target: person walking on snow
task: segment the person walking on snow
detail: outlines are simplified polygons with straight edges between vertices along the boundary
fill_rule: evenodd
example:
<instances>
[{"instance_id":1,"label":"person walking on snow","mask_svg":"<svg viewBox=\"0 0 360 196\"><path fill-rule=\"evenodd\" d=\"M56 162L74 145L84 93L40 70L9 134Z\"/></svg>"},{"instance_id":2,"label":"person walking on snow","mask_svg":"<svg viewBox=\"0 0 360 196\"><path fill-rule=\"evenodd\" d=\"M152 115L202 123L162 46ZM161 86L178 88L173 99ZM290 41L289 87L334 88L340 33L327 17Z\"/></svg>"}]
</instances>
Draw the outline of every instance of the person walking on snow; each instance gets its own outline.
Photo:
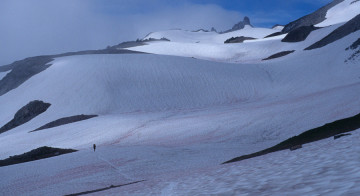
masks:
<instances>
[{"instance_id":1,"label":"person walking on snow","mask_svg":"<svg viewBox=\"0 0 360 196\"><path fill-rule=\"evenodd\" d=\"M96 144L93 144L93 147L95 153L96 148Z\"/></svg>"}]
</instances>

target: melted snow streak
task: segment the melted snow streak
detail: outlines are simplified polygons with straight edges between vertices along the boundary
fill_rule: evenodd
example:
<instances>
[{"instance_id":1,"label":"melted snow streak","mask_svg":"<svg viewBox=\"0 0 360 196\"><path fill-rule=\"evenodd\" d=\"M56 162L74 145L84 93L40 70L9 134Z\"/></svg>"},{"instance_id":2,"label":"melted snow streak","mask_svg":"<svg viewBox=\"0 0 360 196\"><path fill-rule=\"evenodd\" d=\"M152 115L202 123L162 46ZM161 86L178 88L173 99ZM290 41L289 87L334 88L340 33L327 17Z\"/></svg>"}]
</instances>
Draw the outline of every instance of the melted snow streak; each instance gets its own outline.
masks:
<instances>
[{"instance_id":1,"label":"melted snow streak","mask_svg":"<svg viewBox=\"0 0 360 196\"><path fill-rule=\"evenodd\" d=\"M328 138L339 134L348 132L353 131L360 128L360 114L349 118L340 120L330 123L318 128L312 129L301 134L284 141L272 147L252 154L241 156L225 162L226 163L230 163L244 160L256 157L265 155L270 153L287 149L291 149L293 147L300 146L304 144Z\"/></svg>"}]
</instances>

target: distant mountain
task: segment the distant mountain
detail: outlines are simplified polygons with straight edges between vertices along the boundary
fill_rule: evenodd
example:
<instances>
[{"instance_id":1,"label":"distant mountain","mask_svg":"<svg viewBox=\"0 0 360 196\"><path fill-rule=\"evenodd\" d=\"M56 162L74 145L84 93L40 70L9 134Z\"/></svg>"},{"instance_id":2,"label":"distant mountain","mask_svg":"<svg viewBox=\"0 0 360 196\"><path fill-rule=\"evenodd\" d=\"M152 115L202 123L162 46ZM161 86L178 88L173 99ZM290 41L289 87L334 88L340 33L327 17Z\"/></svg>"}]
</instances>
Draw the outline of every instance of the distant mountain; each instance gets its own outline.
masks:
<instances>
[{"instance_id":1,"label":"distant mountain","mask_svg":"<svg viewBox=\"0 0 360 196\"><path fill-rule=\"evenodd\" d=\"M249 17L245 16L243 20L244 21L241 21L234 25L231 30L234 31L239 30L245 28L246 25L252 26L250 22L250 21Z\"/></svg>"},{"instance_id":2,"label":"distant mountain","mask_svg":"<svg viewBox=\"0 0 360 196\"><path fill-rule=\"evenodd\" d=\"M232 28L228 30L223 32L224 33L226 33L239 30L243 29L247 26L254 27L251 24L250 19L249 17L245 16L243 20L238 22L238 23L235 24Z\"/></svg>"}]
</instances>

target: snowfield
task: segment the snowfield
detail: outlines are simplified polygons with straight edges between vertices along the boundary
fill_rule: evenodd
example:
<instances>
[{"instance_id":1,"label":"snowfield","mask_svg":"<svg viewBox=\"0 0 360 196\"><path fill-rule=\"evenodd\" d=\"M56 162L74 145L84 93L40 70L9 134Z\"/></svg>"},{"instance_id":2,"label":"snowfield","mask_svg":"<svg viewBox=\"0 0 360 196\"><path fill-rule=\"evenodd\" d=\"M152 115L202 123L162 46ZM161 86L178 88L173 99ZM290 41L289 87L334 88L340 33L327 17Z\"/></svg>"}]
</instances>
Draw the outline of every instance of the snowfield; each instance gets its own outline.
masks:
<instances>
[{"instance_id":1,"label":"snowfield","mask_svg":"<svg viewBox=\"0 0 360 196\"><path fill-rule=\"evenodd\" d=\"M320 25L325 27L314 31L304 41L293 43L280 42L287 34L267 38L263 37L281 30L247 27L241 30L222 34L212 32L173 30L151 33L143 39L160 39L164 37L171 41L154 41L129 49L152 54L103 54L77 55L55 58L47 69L33 76L18 87L0 97L0 127L10 121L19 109L35 99L51 104L47 111L24 124L0 134L0 160L43 146L75 149L79 152L0 168L0 195L64 195L106 188L110 189L91 193L95 195L312 195L359 195L360 169L360 129L345 137L335 140L331 138L308 144L295 151L282 151L226 165L220 164L233 158L265 149L310 129L341 119L360 114L360 58L345 62L354 53L352 49L344 50L360 38L360 30L322 48L311 50L304 50L339 27L357 12L360 3L345 0L327 12L327 19ZM34 132L29 132L58 119L82 114L99 116L90 119ZM237 36L253 37L258 39L234 44L224 44L225 39ZM293 54L266 61L261 60L274 54L295 49ZM95 153L92 148L93 143L98 146ZM1 79L9 72L0 72ZM340 10L347 10L344 16Z\"/></svg>"},{"instance_id":2,"label":"snowfield","mask_svg":"<svg viewBox=\"0 0 360 196\"><path fill-rule=\"evenodd\" d=\"M258 38L262 38L273 33L281 31L281 30L276 29L258 28L254 28L248 25L246 25L244 29L234 31L226 33L221 34L214 32L207 32L201 31L193 32L195 31L177 30L173 30L163 31L151 33L142 40L152 39L151 38L155 39L168 38L171 42L192 43L207 43L224 44L225 41L230 38L242 36L247 37Z\"/></svg>"},{"instance_id":3,"label":"snowfield","mask_svg":"<svg viewBox=\"0 0 360 196\"><path fill-rule=\"evenodd\" d=\"M148 42L146 45L129 48L132 50L142 52L157 54L178 56L191 57L213 61L233 63L260 63L264 59L276 53L289 50L295 50L299 52L325 37L327 35L343 24L339 24L313 31L305 41L294 43L286 43L281 41L287 34L266 38L262 38L272 33L264 32L262 33L264 36L255 40L247 40L243 43L228 44L218 43L216 41L204 43L187 43L187 39L179 39L176 41L162 41ZM209 39L201 33L198 34L194 33L198 40L203 39ZM263 29L255 28L250 28L259 32L263 32ZM162 36L167 36L166 34L162 34Z\"/></svg>"},{"instance_id":4,"label":"snowfield","mask_svg":"<svg viewBox=\"0 0 360 196\"><path fill-rule=\"evenodd\" d=\"M281 63L277 60L261 64L232 64L212 62L190 58L139 54L115 55L86 55L57 58L51 67L30 79L19 87L0 97L0 103L12 102L1 106L0 122L8 122L21 107L33 100L41 100L52 104L46 112L27 123L2 134L0 138L0 146L7 150L0 152L0 158L25 152L43 145L49 145L61 147L82 148L89 146L94 142L102 144L118 143L131 145L138 144L181 144L201 141L209 137L215 140L224 140L225 136L239 138L250 133L256 142L265 132L272 132L276 135L283 134L283 139L307 128L312 128L321 124L356 114L359 107L358 92L360 67L356 64L343 64L350 52L344 49L356 40L358 32L327 47L311 52L306 51L286 57L287 61ZM81 114L100 115L96 118L33 133L29 132L57 119ZM305 118L306 123L300 122L292 123L293 128L284 126L279 129L291 129L283 132L278 130L284 119L290 122L300 118ZM311 107L316 107L319 116L304 117ZM268 120L275 125L264 124L255 119L272 119L275 113L277 120ZM327 56L341 46L346 46L334 55ZM15 144L18 148L5 148ZM225 112L235 113L221 116ZM299 114L293 114L295 111L303 111ZM71 134L72 140L67 139ZM343 92L340 98L339 92ZM218 133L223 137L217 137ZM287 117L293 116L292 120ZM218 122L213 124L207 122Z\"/></svg>"},{"instance_id":5,"label":"snowfield","mask_svg":"<svg viewBox=\"0 0 360 196\"><path fill-rule=\"evenodd\" d=\"M223 165L212 168L200 169L198 171L186 173L173 179L159 178L151 182L146 182L126 187L120 188L125 195L143 195L143 190L145 185L145 192L151 195L276 195L281 193L283 195L358 195L360 191L358 184L360 177L360 160L358 155L360 151L360 130L357 130L350 136L336 140L329 139L305 145L303 148L296 151L282 151L228 165ZM108 195L116 195L119 190L113 189L102 193Z\"/></svg>"},{"instance_id":6,"label":"snowfield","mask_svg":"<svg viewBox=\"0 0 360 196\"><path fill-rule=\"evenodd\" d=\"M344 64L344 60L351 52L344 50L359 37L356 33L328 46L311 52L306 51L287 57L285 61L276 60L260 64L231 64L212 62L189 58L140 54L114 55L88 55L57 58L51 67L30 79L18 88L0 97L0 102L12 102L1 107L1 122L8 122L16 111L31 100L39 99L53 104L48 110L28 123L2 134L0 138L1 159L45 145L56 147L80 149L79 152L48 159L0 168L3 177L0 183L0 189L4 194L17 195L38 195L69 194L142 180L147 181L111 190L100 194L145 195L189 195L205 193L224 194L237 194L244 191L252 195L267 190L271 193L282 191L292 193L325 193L328 189L328 179L336 179L344 182L344 188L335 190L347 193L358 190L353 184L356 173L349 177L346 172L356 171L355 155L343 160L347 169L332 171L326 170L315 178L308 178L309 174L319 172L319 168L329 168L336 164L329 161L338 157L337 146L331 147L325 143L328 154L320 160L314 159L315 153L308 154L310 162L297 163L300 151L292 152L281 152L242 162L246 166L218 166L223 162L237 156L261 150L306 130L359 113L360 69L357 63ZM101 115L92 119L32 133L28 132L58 118L85 113ZM299 175L288 175L305 168L310 168ZM96 153L90 150L93 143L99 145ZM342 157L354 150L346 151L347 147L343 147ZM311 147L318 144L309 144L309 152L315 152ZM312 163L323 163L317 167L310 167ZM285 153L286 159L275 158ZM317 153L325 152L322 148ZM328 55L335 51L336 55Z\"/></svg>"}]
</instances>

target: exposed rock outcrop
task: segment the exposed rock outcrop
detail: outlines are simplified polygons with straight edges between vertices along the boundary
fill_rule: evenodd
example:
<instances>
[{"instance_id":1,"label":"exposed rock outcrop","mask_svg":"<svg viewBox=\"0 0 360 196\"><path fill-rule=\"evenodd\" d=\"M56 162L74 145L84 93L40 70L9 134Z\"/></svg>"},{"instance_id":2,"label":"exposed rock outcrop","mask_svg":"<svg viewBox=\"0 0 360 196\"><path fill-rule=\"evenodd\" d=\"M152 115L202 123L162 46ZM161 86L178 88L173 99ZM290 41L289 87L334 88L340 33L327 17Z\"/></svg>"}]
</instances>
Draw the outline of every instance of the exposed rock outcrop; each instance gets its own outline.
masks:
<instances>
[{"instance_id":1,"label":"exposed rock outcrop","mask_svg":"<svg viewBox=\"0 0 360 196\"><path fill-rule=\"evenodd\" d=\"M304 50L310 50L320 48L339 40L348 35L359 30L360 30L360 14L358 15L346 23L335 30L325 37L319 41L315 43Z\"/></svg>"},{"instance_id":2,"label":"exposed rock outcrop","mask_svg":"<svg viewBox=\"0 0 360 196\"><path fill-rule=\"evenodd\" d=\"M326 18L327 11L338 4L344 1L345 0L334 0L334 1L321 8L314 12L290 23L286 25L282 31L283 33L287 33L293 30L303 26L308 26L315 25L324 21Z\"/></svg>"},{"instance_id":3,"label":"exposed rock outcrop","mask_svg":"<svg viewBox=\"0 0 360 196\"><path fill-rule=\"evenodd\" d=\"M356 40L352 45L345 49L348 50L350 49L353 50L357 49L360 45L360 38Z\"/></svg>"},{"instance_id":4,"label":"exposed rock outcrop","mask_svg":"<svg viewBox=\"0 0 360 196\"><path fill-rule=\"evenodd\" d=\"M91 50L65 53L56 55L50 55L31 57L21 60L5 66L0 66L0 72L12 70L5 77L0 80L0 96L1 96L14 89L18 87L26 81L35 75L45 70L51 66L51 62L55 58L69 56L77 55L98 54L115 54L138 53L142 53L123 49L119 49L118 45L114 46L105 48L107 49L97 50ZM142 44L140 43L130 43L133 44Z\"/></svg>"},{"instance_id":5,"label":"exposed rock outcrop","mask_svg":"<svg viewBox=\"0 0 360 196\"><path fill-rule=\"evenodd\" d=\"M249 17L245 16L243 20L244 21L241 21L236 24L232 27L232 29L222 32L222 33L226 33L238 30L244 29L246 25L250 26L252 27Z\"/></svg>"},{"instance_id":6,"label":"exposed rock outcrop","mask_svg":"<svg viewBox=\"0 0 360 196\"><path fill-rule=\"evenodd\" d=\"M36 101L32 101L26 105L16 112L13 119L5 125L4 126L0 128L0 134L10 130L19 126L26 123L34 118L44 112L49 108L51 104L47 103L45 103L42 101L34 100Z\"/></svg>"},{"instance_id":7,"label":"exposed rock outcrop","mask_svg":"<svg viewBox=\"0 0 360 196\"><path fill-rule=\"evenodd\" d=\"M250 22L250 21L249 17L245 16L243 20L244 21L241 21L233 26L231 30L234 31L239 30L245 28L246 25L252 26Z\"/></svg>"},{"instance_id":8,"label":"exposed rock outcrop","mask_svg":"<svg viewBox=\"0 0 360 196\"><path fill-rule=\"evenodd\" d=\"M246 40L253 40L257 38L247 37L241 36L239 37L233 37L225 41L224 43L242 43Z\"/></svg>"},{"instance_id":9,"label":"exposed rock outcrop","mask_svg":"<svg viewBox=\"0 0 360 196\"><path fill-rule=\"evenodd\" d=\"M5 166L23 163L38 160L52 157L74 152L78 151L77 150L69 149L63 149L55 148L44 146L19 155L12 156L4 160L0 160L0 167Z\"/></svg>"},{"instance_id":10,"label":"exposed rock outcrop","mask_svg":"<svg viewBox=\"0 0 360 196\"><path fill-rule=\"evenodd\" d=\"M264 37L265 38L273 37L278 36L283 34L285 33L280 32L276 32L274 33L273 33Z\"/></svg>"},{"instance_id":11,"label":"exposed rock outcrop","mask_svg":"<svg viewBox=\"0 0 360 196\"><path fill-rule=\"evenodd\" d=\"M57 127L63 125L77 122L85 120L92 118L97 117L97 115L85 115L81 114L83 115L70 116L70 117L61 118L59 119L46 124L43 126L32 131L30 132L33 132L45 129Z\"/></svg>"},{"instance_id":12,"label":"exposed rock outcrop","mask_svg":"<svg viewBox=\"0 0 360 196\"><path fill-rule=\"evenodd\" d=\"M300 42L305 40L311 32L319 28L312 26L302 26L298 28L293 30L286 35L284 39L280 40L283 42Z\"/></svg>"},{"instance_id":13,"label":"exposed rock outcrop","mask_svg":"<svg viewBox=\"0 0 360 196\"><path fill-rule=\"evenodd\" d=\"M344 119L338 120L334 122L326 124L323 126L306 131L299 135L288 139L274 146L261 151L256 152L251 154L241 156L225 162L223 164L235 162L244 160L264 155L278 151L289 149L293 148L292 147L309 143L332 137L339 134L346 133L353 131L360 128L360 114L355 115L355 116Z\"/></svg>"},{"instance_id":14,"label":"exposed rock outcrop","mask_svg":"<svg viewBox=\"0 0 360 196\"><path fill-rule=\"evenodd\" d=\"M346 63L350 61L354 61L360 57L360 38L356 40L352 45L345 49L347 50L351 50L353 53L345 60L345 64Z\"/></svg>"},{"instance_id":15,"label":"exposed rock outcrop","mask_svg":"<svg viewBox=\"0 0 360 196\"><path fill-rule=\"evenodd\" d=\"M36 56L38 57L33 57L27 58L23 60L17 61L6 67L11 69L11 73L10 71L1 81L0 79L0 96L19 86L24 82L33 76L45 70L49 67L50 67L50 62L54 59L50 56Z\"/></svg>"},{"instance_id":16,"label":"exposed rock outcrop","mask_svg":"<svg viewBox=\"0 0 360 196\"><path fill-rule=\"evenodd\" d=\"M292 53L296 51L294 50L290 50L292 51L283 51L270 56L262 60L269 60L282 57Z\"/></svg>"}]
</instances>

